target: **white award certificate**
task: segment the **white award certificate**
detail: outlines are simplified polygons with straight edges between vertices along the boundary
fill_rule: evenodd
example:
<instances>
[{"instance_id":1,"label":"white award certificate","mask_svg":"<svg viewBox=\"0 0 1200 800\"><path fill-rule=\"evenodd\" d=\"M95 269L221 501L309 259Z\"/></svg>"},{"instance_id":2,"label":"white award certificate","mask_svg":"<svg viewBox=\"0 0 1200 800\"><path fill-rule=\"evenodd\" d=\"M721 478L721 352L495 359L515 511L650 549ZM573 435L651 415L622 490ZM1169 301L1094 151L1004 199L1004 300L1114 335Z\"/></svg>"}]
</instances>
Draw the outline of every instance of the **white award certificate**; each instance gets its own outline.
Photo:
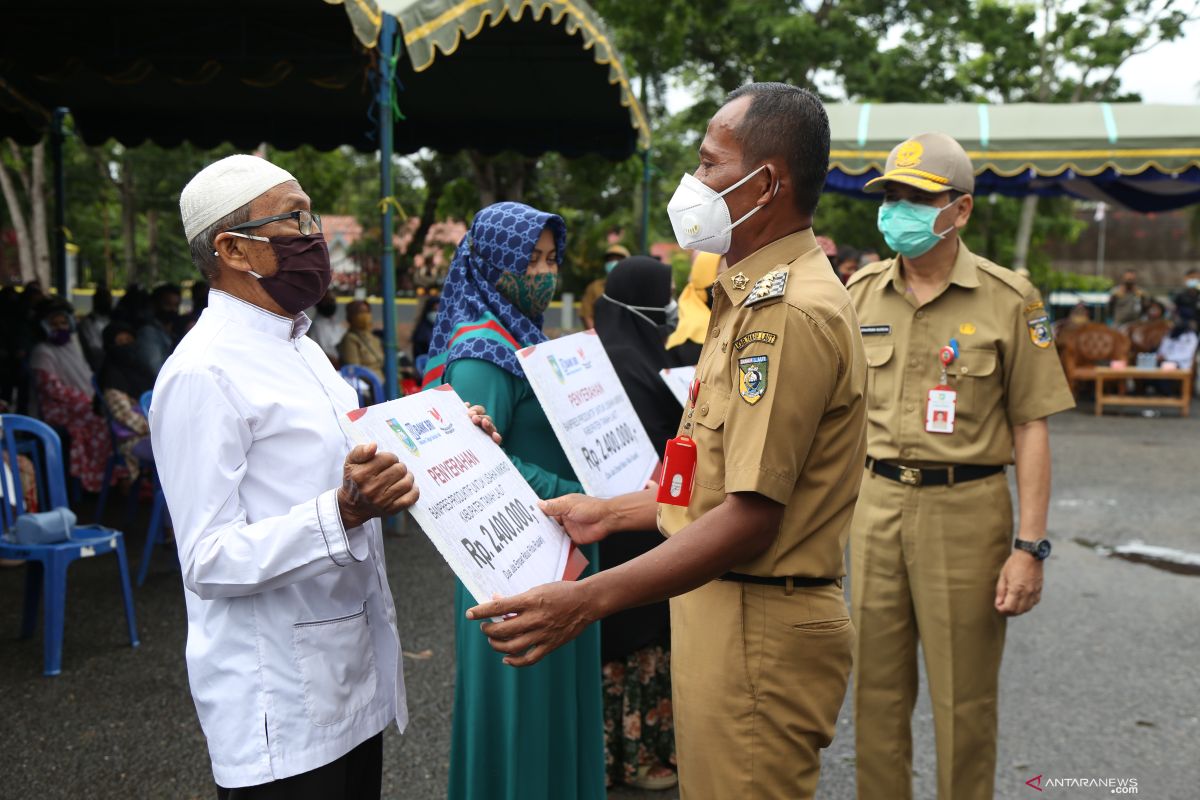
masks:
<instances>
[{"instance_id":1,"label":"white award certificate","mask_svg":"<svg viewBox=\"0 0 1200 800\"><path fill-rule=\"evenodd\" d=\"M470 420L464 403L448 384L436 389L350 412L348 429L357 443L377 443L379 450L396 454L413 475L421 497L409 511L478 604L492 600L493 595L512 596L548 582L576 579L587 562L556 522L546 517L537 506L537 496L499 446Z\"/></svg>"},{"instance_id":2,"label":"white award certificate","mask_svg":"<svg viewBox=\"0 0 1200 800\"><path fill-rule=\"evenodd\" d=\"M691 365L684 367L668 368L660 370L661 377L680 404L686 408L691 387L695 377L696 367Z\"/></svg>"},{"instance_id":3,"label":"white award certificate","mask_svg":"<svg viewBox=\"0 0 1200 800\"><path fill-rule=\"evenodd\" d=\"M654 473L658 457L597 335L589 330L519 350L517 354L528 379L570 463L587 494L598 497L609 497L641 490Z\"/></svg>"}]
</instances>

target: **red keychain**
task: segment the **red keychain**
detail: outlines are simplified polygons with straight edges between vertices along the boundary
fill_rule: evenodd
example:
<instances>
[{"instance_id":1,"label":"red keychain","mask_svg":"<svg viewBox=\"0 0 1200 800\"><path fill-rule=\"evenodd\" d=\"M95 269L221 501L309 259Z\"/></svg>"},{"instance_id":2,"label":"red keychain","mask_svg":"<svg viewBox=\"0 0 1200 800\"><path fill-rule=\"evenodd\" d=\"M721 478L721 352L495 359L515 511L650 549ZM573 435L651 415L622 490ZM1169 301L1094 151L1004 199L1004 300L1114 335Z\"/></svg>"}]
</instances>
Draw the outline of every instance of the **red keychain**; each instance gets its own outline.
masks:
<instances>
[{"instance_id":1,"label":"red keychain","mask_svg":"<svg viewBox=\"0 0 1200 800\"><path fill-rule=\"evenodd\" d=\"M663 457L662 470L657 497L657 502L687 507L690 503L697 462L697 448L693 439L685 435L680 435L667 442ZM699 381L695 380L692 384L689 394L691 406L694 409L699 389Z\"/></svg>"}]
</instances>

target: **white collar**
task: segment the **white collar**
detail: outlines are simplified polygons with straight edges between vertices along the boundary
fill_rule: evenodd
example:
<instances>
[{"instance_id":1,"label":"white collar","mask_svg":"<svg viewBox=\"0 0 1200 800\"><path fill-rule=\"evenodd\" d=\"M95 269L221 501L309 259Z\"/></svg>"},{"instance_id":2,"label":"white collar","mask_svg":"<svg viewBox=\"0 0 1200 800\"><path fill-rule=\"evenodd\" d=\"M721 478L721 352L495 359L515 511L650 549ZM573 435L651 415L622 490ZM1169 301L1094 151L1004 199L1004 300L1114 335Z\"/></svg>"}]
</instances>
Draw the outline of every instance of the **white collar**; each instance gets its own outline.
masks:
<instances>
[{"instance_id":1,"label":"white collar","mask_svg":"<svg viewBox=\"0 0 1200 800\"><path fill-rule=\"evenodd\" d=\"M305 335L311 324L311 320L302 312L294 318L281 316L230 294L217 289L210 289L208 311L285 341L290 341Z\"/></svg>"}]
</instances>

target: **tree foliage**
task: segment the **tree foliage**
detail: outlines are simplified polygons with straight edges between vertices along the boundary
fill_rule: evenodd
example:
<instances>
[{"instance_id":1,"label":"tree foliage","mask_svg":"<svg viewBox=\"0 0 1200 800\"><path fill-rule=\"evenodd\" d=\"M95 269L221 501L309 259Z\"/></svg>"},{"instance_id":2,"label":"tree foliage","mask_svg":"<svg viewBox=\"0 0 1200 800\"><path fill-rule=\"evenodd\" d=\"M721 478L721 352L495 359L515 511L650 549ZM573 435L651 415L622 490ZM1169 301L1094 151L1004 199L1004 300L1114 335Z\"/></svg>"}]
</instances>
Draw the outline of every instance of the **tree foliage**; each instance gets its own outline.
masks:
<instances>
[{"instance_id":1,"label":"tree foliage","mask_svg":"<svg viewBox=\"0 0 1200 800\"><path fill-rule=\"evenodd\" d=\"M1040 0L1036 3L991 0L591 0L606 21L629 72L635 75L654 134L650 180L649 241L672 241L664 209L683 172L696 168L695 152L706 123L727 92L750 80L778 80L811 87L825 99L879 102L1056 102L1137 99L1120 85L1119 70L1130 57L1178 36L1200 0ZM567 159L552 153L535 160L514 154L485 157L477 153L438 154L423 152L396 161L395 197L407 214L421 218L417 241L435 220L451 216L469 221L480 206L498 199L520 199L564 215L570 230L565 287L578 291L601 272L601 256L613 231L634 251L642 240L642 157L615 163L596 158ZM179 280L193 275L176 208L179 190L197 169L232 149L161 148L151 142L130 149L114 143L91 149L69 134L66 146L68 196L67 226L80 252L84 282ZM342 150L323 152L302 148L269 156L298 176L320 212L355 215L365 227L363 247L380 245L378 157ZM980 198L968 235L969 245L1003 264L1012 258L1022 203L1009 198ZM817 229L840 243L881 250L873 203L827 194L818 213ZM1049 236L1070 238L1078 231L1067 201L1043 202L1033 224L1031 268L1046 267L1039 245ZM10 165L33 154L5 149L0 154ZM0 216L0 227L14 217L7 207Z\"/></svg>"}]
</instances>

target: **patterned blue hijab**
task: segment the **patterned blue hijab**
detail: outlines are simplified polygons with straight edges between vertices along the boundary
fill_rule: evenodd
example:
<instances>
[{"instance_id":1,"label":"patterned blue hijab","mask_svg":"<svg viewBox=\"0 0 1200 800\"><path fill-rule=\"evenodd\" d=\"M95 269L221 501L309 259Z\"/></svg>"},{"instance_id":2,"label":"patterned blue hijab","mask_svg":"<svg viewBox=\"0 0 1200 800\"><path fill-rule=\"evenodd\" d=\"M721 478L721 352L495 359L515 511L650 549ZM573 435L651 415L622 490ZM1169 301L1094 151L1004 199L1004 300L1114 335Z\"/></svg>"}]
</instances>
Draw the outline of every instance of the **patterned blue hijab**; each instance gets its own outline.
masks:
<instances>
[{"instance_id":1,"label":"patterned blue hijab","mask_svg":"<svg viewBox=\"0 0 1200 800\"><path fill-rule=\"evenodd\" d=\"M504 271L523 275L542 230L548 227L553 233L560 259L566 249L566 225L561 217L515 202L502 202L484 208L476 216L466 236L458 246L444 286L437 321L431 343L423 388L440 385L446 369L459 358L475 358L489 361L521 379L525 375L515 354L517 349L547 341L543 331L543 316L528 317L498 291L496 285Z\"/></svg>"}]
</instances>

